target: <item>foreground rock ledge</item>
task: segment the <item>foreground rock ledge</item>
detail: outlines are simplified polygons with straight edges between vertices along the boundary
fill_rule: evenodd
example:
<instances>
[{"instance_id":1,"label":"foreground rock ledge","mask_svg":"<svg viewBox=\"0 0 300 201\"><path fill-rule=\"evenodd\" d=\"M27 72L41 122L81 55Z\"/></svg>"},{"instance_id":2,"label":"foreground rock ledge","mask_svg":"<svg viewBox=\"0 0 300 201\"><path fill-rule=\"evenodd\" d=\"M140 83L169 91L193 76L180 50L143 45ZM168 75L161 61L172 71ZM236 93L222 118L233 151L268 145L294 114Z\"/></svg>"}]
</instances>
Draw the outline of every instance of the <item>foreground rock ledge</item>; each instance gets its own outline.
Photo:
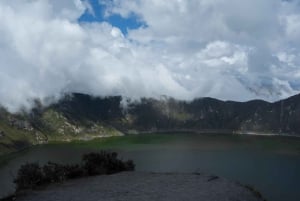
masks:
<instances>
[{"instance_id":1,"label":"foreground rock ledge","mask_svg":"<svg viewBox=\"0 0 300 201\"><path fill-rule=\"evenodd\" d=\"M97 201L177 201L260 201L264 200L248 189L234 182L222 178L201 174L154 173L130 172L125 172L117 174L85 178L76 180L71 180L62 184L51 185L45 189L37 191L28 192L20 196L18 196L17 201Z\"/></svg>"}]
</instances>

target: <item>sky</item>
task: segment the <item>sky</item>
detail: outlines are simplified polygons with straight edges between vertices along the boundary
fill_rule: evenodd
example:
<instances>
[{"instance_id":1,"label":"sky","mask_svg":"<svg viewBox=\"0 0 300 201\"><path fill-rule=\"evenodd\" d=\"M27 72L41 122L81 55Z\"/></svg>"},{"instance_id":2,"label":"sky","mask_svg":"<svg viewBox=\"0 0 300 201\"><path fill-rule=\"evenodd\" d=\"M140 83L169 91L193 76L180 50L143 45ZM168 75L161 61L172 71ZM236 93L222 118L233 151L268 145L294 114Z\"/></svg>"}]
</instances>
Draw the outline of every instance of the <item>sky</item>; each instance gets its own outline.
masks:
<instances>
[{"instance_id":1,"label":"sky","mask_svg":"<svg viewBox=\"0 0 300 201\"><path fill-rule=\"evenodd\" d=\"M0 104L13 113L23 109L30 109L37 98L45 105L58 100L65 94L75 92L99 96L107 96L120 95L134 99L145 97L159 98L163 96L169 96L182 100L190 100L201 97L210 97L226 100L245 101L253 99L263 99L269 101L275 101L299 93L300 89L300 0L162 0L0 0Z\"/></svg>"}]
</instances>

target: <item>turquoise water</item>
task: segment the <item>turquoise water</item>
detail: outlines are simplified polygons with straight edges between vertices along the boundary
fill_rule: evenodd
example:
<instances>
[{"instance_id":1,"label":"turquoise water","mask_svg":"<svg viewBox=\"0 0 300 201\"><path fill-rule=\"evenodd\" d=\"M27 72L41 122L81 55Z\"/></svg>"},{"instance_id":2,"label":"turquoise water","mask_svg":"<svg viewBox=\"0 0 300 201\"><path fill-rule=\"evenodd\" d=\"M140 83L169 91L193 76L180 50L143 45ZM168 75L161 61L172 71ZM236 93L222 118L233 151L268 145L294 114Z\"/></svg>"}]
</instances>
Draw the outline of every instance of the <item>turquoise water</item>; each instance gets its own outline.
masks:
<instances>
[{"instance_id":1,"label":"turquoise water","mask_svg":"<svg viewBox=\"0 0 300 201\"><path fill-rule=\"evenodd\" d=\"M89 142L74 142L66 144L54 144L38 146L19 153L0 158L0 175L1 181L0 196L3 196L13 191L14 187L12 181L18 167L22 164L28 162L38 162L41 164L50 160L55 162L66 163L72 163L79 162L82 153L104 149L118 151L121 158L134 160L136 164L136 171L143 171L166 172L203 172L218 175L245 184L253 186L262 193L268 201L300 201L300 138L276 137L229 135L207 135L185 134L151 134L147 135L128 136L94 140Z\"/></svg>"}]
</instances>

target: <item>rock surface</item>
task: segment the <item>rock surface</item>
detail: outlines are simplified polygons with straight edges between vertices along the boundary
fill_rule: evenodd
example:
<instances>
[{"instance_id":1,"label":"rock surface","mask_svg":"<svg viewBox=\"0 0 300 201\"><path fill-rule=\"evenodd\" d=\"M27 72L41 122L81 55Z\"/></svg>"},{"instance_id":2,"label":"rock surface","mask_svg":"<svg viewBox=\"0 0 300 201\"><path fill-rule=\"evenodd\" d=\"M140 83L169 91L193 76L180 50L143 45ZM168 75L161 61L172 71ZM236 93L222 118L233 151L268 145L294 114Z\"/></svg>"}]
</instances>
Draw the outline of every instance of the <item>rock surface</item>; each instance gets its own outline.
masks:
<instances>
[{"instance_id":1,"label":"rock surface","mask_svg":"<svg viewBox=\"0 0 300 201\"><path fill-rule=\"evenodd\" d=\"M149 201L153 200L158 201L260 201L264 200L248 189L234 182L222 178L201 174L154 173L130 172L124 172L117 174L92 177L69 181L61 184L52 185L42 190L29 192L17 197L17 201L89 201Z\"/></svg>"},{"instance_id":2,"label":"rock surface","mask_svg":"<svg viewBox=\"0 0 300 201\"><path fill-rule=\"evenodd\" d=\"M272 103L259 100L254 100L246 102L223 101L211 98L199 98L188 102L166 97L158 99L143 98L139 101L130 100L120 96L104 97L94 97L86 94L75 93L64 96L59 102L46 106L37 103L31 111L14 114L11 113L0 106L0 129L6 134L0 137L0 155L20 150L38 144L44 144L50 142L63 142L75 140L88 140L101 137L120 136L127 134L158 133L174 133L178 132L182 133L227 134L252 134L269 135L300 136L300 94L294 96L277 102Z\"/></svg>"}]
</instances>

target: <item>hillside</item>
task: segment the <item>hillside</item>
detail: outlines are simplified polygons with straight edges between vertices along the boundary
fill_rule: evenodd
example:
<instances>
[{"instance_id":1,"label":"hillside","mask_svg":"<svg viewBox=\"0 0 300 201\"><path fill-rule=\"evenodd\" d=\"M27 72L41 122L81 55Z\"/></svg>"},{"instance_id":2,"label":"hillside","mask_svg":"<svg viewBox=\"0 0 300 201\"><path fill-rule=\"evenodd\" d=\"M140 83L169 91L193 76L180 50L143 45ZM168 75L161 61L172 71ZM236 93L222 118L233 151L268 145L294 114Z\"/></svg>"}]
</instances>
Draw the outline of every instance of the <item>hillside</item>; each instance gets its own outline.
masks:
<instances>
[{"instance_id":1,"label":"hillside","mask_svg":"<svg viewBox=\"0 0 300 201\"><path fill-rule=\"evenodd\" d=\"M221 101L216 99L208 98L202 98L196 99L190 102L182 101L164 97L159 100L143 98L139 101L122 100L121 96L109 97L93 97L83 94L74 93L66 96L58 102L47 107L37 103L35 108L29 113L11 114L2 108L0 111L0 153L5 153L21 149L36 144L46 143L53 141L88 140L96 137L117 136L128 134L148 132L189 131L216 132L229 132L248 133L253 132L300 135L300 94L274 103L257 100L246 102ZM126 106L121 105L126 101Z\"/></svg>"}]
</instances>

